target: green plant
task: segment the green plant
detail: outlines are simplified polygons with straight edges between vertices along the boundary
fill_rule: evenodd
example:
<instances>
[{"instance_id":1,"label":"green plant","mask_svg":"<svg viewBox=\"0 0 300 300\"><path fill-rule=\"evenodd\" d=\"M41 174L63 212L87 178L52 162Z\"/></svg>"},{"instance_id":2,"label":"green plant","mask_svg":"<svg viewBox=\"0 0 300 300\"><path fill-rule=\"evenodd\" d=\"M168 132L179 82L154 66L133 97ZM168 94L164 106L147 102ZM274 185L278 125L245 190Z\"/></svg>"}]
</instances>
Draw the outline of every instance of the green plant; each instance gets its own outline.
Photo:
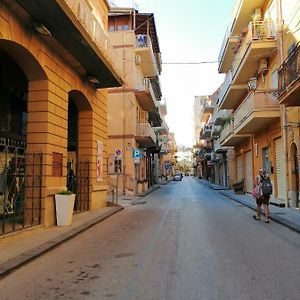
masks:
<instances>
[{"instance_id":1,"label":"green plant","mask_svg":"<svg viewBox=\"0 0 300 300\"><path fill-rule=\"evenodd\" d=\"M71 195L74 193L72 191L68 190L63 190L58 192L55 194L62 195Z\"/></svg>"},{"instance_id":2,"label":"green plant","mask_svg":"<svg viewBox=\"0 0 300 300\"><path fill-rule=\"evenodd\" d=\"M235 192L240 191L244 191L244 179L241 179L241 180L237 182L232 186Z\"/></svg>"}]
</instances>

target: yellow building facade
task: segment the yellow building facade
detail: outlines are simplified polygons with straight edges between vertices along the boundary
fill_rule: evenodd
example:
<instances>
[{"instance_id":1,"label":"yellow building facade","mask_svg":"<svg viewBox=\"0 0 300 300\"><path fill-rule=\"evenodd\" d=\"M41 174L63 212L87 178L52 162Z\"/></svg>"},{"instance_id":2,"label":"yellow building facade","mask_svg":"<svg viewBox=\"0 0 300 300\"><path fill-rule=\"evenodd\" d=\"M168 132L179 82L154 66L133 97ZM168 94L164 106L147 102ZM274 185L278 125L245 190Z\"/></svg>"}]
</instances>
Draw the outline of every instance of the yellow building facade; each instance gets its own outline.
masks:
<instances>
[{"instance_id":1,"label":"yellow building facade","mask_svg":"<svg viewBox=\"0 0 300 300\"><path fill-rule=\"evenodd\" d=\"M19 1L6 1L0 3L0 59L1 63L0 74L0 171L1 177L0 204L1 234L40 224L50 226L55 224L54 194L59 191L69 189L76 193L75 212L106 207L107 184L107 87L121 86L122 81L116 69L112 48L107 37L109 3L105 0L77 1L66 0L57 2L33 1L29 2Z\"/></svg>"},{"instance_id":2,"label":"yellow building facade","mask_svg":"<svg viewBox=\"0 0 300 300\"><path fill-rule=\"evenodd\" d=\"M220 109L232 109L231 120L225 124L220 135L220 144L224 147L233 147L235 153L231 156L235 165L229 170L232 175L232 184L243 179L245 191L250 193L252 191L254 179L260 168L264 168L270 175L274 188L272 199L276 204L294 207L299 207L298 192L299 188L298 171L298 160L297 151L299 144L299 132L297 128L299 121L299 111L297 107L299 101L298 82L300 72L296 70L293 78L289 79L288 60L294 60L293 65L295 70L299 57L297 53L299 37L296 20L299 20L299 1L270 0L266 1L238 1L233 10L233 21L226 32L219 58L219 72L227 74L219 96Z\"/></svg>"},{"instance_id":3,"label":"yellow building facade","mask_svg":"<svg viewBox=\"0 0 300 300\"><path fill-rule=\"evenodd\" d=\"M163 122L160 108L165 105L161 101L161 94L159 76L161 71L160 52L153 15L140 13L129 8L113 8L110 13L109 20L110 38L119 57L124 83L122 87L109 90L108 115L108 127L109 147L108 151L111 161L114 166L110 173L110 184L113 189L118 185L119 194L133 195L143 192L156 183L158 175L159 165L158 158L159 154L158 135L158 129L161 128ZM121 153L119 158L116 152ZM137 158L134 153L138 153ZM119 168L115 166L119 164Z\"/></svg>"}]
</instances>

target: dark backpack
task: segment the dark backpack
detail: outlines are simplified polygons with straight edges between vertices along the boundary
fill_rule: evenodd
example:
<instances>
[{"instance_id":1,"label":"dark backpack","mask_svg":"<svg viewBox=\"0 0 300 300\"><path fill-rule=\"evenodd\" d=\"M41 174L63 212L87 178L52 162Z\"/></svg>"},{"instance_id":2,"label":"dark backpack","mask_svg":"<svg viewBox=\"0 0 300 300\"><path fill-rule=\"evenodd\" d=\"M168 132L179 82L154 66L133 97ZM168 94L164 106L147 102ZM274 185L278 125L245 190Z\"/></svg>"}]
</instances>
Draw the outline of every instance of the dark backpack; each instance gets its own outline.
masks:
<instances>
[{"instance_id":1,"label":"dark backpack","mask_svg":"<svg viewBox=\"0 0 300 300\"><path fill-rule=\"evenodd\" d=\"M267 178L261 177L261 186L262 194L265 195L271 195L273 191L273 189L271 181L269 177Z\"/></svg>"}]
</instances>

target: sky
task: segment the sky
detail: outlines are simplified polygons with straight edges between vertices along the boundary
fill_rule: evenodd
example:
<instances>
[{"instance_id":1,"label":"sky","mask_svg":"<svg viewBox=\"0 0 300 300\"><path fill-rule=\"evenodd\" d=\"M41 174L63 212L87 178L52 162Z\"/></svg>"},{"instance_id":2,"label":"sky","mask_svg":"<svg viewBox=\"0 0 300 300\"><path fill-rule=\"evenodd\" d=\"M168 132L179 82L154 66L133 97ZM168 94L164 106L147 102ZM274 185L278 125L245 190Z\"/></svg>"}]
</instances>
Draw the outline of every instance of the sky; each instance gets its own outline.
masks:
<instances>
[{"instance_id":1,"label":"sky","mask_svg":"<svg viewBox=\"0 0 300 300\"><path fill-rule=\"evenodd\" d=\"M210 95L214 93L224 80L224 74L218 74L218 63L192 64L188 63L217 61L225 32L229 23L234 0L221 0L217 1L209 0L187 0L183 1L175 0L112 0L111 2L120 7L133 7L133 2L139 12L150 13L154 13L157 31L162 57L162 73L160 77L161 87L163 96L166 100L168 113L166 119L171 132L175 132L175 138L177 145L184 145L190 147L194 144L193 114L193 105L195 96L202 95ZM183 64L171 64L173 63L185 63Z\"/></svg>"}]
</instances>

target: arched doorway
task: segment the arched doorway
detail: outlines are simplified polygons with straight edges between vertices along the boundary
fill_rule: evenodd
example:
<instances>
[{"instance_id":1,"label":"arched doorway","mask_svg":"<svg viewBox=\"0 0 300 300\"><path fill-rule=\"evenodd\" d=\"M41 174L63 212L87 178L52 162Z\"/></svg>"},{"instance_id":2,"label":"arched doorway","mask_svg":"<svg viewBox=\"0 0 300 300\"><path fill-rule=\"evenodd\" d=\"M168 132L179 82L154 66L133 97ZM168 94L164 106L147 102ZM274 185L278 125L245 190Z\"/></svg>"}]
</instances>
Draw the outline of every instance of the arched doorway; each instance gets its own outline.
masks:
<instances>
[{"instance_id":1,"label":"arched doorway","mask_svg":"<svg viewBox=\"0 0 300 300\"><path fill-rule=\"evenodd\" d=\"M28 104L29 84L31 80L41 80L46 78L45 74L33 56L23 47L13 42L5 40L0 40L0 235L14 231L41 223L41 196L42 157L41 153L30 153L28 150L27 135L28 129Z\"/></svg>"},{"instance_id":2,"label":"arched doorway","mask_svg":"<svg viewBox=\"0 0 300 300\"><path fill-rule=\"evenodd\" d=\"M92 109L87 98L79 90L73 90L69 92L68 109L68 146L67 175L67 189L72 190L76 195L74 208L74 212L80 212L88 210L90 205L90 162L91 154L87 152L92 150L92 132L91 128L92 126L91 122L92 118Z\"/></svg>"},{"instance_id":3,"label":"arched doorway","mask_svg":"<svg viewBox=\"0 0 300 300\"><path fill-rule=\"evenodd\" d=\"M292 143L290 150L290 167L291 181L290 194L291 206L294 207L299 207L299 178L298 159L298 154L297 147L295 143Z\"/></svg>"}]
</instances>

